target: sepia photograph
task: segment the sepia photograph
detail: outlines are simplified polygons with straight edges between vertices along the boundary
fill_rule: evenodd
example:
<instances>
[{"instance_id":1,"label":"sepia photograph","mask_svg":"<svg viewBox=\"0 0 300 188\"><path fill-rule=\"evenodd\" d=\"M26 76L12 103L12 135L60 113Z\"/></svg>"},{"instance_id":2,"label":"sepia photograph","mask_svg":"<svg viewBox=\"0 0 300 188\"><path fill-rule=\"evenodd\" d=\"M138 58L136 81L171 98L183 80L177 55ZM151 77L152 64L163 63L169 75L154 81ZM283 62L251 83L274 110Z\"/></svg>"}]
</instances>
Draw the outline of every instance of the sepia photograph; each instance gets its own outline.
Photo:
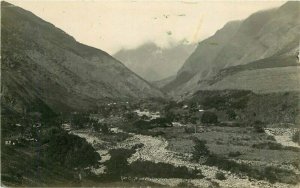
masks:
<instances>
[{"instance_id":1,"label":"sepia photograph","mask_svg":"<svg viewBox=\"0 0 300 188\"><path fill-rule=\"evenodd\" d=\"M300 1L262 0L250 1L230 0L21 0L1 0L1 77L1 160L0 177L1 187L128 187L251 188L300 188Z\"/></svg>"}]
</instances>

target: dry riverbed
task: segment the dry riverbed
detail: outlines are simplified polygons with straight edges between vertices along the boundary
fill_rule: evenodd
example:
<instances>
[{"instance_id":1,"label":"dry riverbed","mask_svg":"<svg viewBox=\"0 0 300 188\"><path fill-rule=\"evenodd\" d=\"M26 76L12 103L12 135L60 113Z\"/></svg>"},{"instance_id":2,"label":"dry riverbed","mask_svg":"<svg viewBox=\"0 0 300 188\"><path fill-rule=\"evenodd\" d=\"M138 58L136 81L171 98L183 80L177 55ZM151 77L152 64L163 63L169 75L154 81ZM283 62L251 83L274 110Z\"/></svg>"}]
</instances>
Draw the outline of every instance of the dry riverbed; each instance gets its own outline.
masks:
<instances>
[{"instance_id":1,"label":"dry riverbed","mask_svg":"<svg viewBox=\"0 0 300 188\"><path fill-rule=\"evenodd\" d=\"M184 166L191 169L199 169L206 178L200 179L191 179L189 180L177 178L142 178L140 179L145 180L163 185L173 186L177 186L178 184L187 183L196 186L202 187L206 187L211 186L217 183L222 187L292 187L298 187L296 186L280 183L271 184L265 181L260 181L254 180L245 176L238 176L229 172L221 170L216 167L207 166L196 163L190 162L191 154L185 153L180 153L167 149L168 145L169 144L167 140L161 137L155 137L137 134L130 133L131 137L123 141L118 143L114 146L110 145L96 136L88 130L79 130L77 131L72 131L71 133L79 136L86 139L89 143L93 145L102 158L100 162L102 163L110 159L108 151L111 149L115 149L122 148L128 149L132 148L135 144L143 144L143 147L137 149L136 153L133 154L128 160L129 163L139 160L147 161L151 161L157 163L159 162L171 164L175 166ZM217 180L214 175L218 172L222 172L226 175L226 180ZM97 169L91 169L95 174L99 174L104 173L105 166L104 165ZM99 149L99 145L106 145L110 147L103 148ZM115 132L123 132L115 127L113 130Z\"/></svg>"}]
</instances>

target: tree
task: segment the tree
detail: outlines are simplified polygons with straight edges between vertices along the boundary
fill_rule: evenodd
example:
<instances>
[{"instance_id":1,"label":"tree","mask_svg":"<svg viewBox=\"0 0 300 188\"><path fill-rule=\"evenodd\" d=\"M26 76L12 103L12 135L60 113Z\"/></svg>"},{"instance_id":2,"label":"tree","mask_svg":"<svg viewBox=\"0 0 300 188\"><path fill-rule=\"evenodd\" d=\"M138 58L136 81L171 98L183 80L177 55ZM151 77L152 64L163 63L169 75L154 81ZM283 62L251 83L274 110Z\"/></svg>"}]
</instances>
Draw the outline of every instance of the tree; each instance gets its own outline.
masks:
<instances>
[{"instance_id":1,"label":"tree","mask_svg":"<svg viewBox=\"0 0 300 188\"><path fill-rule=\"evenodd\" d=\"M226 111L227 116L228 114L228 119L231 120L235 120L237 117L237 115L234 110L230 109Z\"/></svg>"},{"instance_id":2,"label":"tree","mask_svg":"<svg viewBox=\"0 0 300 188\"><path fill-rule=\"evenodd\" d=\"M77 113L79 114L72 114L71 117L71 126L74 128L79 129L84 128L84 127L90 120L89 116L85 114L81 114Z\"/></svg>"},{"instance_id":3,"label":"tree","mask_svg":"<svg viewBox=\"0 0 300 188\"><path fill-rule=\"evenodd\" d=\"M166 119L170 120L168 121L173 121L175 119L176 115L171 111L167 111L165 115Z\"/></svg>"},{"instance_id":4,"label":"tree","mask_svg":"<svg viewBox=\"0 0 300 188\"><path fill-rule=\"evenodd\" d=\"M199 159L203 157L207 157L210 153L206 145L206 141L202 140L200 140L197 138L196 138L193 140L195 144L194 147L193 156L193 160L198 161L199 161Z\"/></svg>"},{"instance_id":5,"label":"tree","mask_svg":"<svg viewBox=\"0 0 300 188\"><path fill-rule=\"evenodd\" d=\"M109 134L110 132L110 131L107 124L105 123L101 125L101 130L103 134Z\"/></svg>"},{"instance_id":6,"label":"tree","mask_svg":"<svg viewBox=\"0 0 300 188\"><path fill-rule=\"evenodd\" d=\"M218 172L215 174L215 178L219 180L226 180L225 174L222 172Z\"/></svg>"}]
</instances>

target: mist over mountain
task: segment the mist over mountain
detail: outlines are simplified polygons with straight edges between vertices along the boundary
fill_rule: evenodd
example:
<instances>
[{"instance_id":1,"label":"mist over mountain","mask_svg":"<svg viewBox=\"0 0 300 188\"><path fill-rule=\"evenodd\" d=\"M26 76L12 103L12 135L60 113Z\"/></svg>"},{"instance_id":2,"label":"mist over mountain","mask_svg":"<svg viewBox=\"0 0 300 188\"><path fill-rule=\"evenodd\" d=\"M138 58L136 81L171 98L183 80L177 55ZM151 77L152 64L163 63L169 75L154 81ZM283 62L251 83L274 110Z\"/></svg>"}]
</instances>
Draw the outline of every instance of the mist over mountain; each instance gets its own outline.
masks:
<instances>
[{"instance_id":1,"label":"mist over mountain","mask_svg":"<svg viewBox=\"0 0 300 188\"><path fill-rule=\"evenodd\" d=\"M2 47L1 51L2 59L2 106L19 111L39 111L44 108L56 111L76 110L83 111L95 108L97 104L110 99L124 99L124 100L136 98L163 97L164 94L127 68L122 63L115 59L105 52L79 43L75 39L53 25L44 21L30 12L5 2L1 2L1 37Z\"/></svg>"},{"instance_id":2,"label":"mist over mountain","mask_svg":"<svg viewBox=\"0 0 300 188\"><path fill-rule=\"evenodd\" d=\"M184 41L182 41L177 44L172 45L167 48L162 48L153 43L147 43L134 49L127 50L123 49L119 51L113 55L116 59L118 59L122 62L129 68L136 73L145 79L149 81L157 81L168 77L176 74L179 69L183 64L187 57L192 53L196 46L195 44L188 44Z\"/></svg>"},{"instance_id":3,"label":"mist over mountain","mask_svg":"<svg viewBox=\"0 0 300 188\"><path fill-rule=\"evenodd\" d=\"M174 95L190 94L200 89L250 89L259 92L269 92L291 90L299 90L299 85L297 85L299 79L298 74L299 70L297 66L299 49L300 27L300 2L289 2L278 8L262 11L253 14L243 21L238 21L230 22L217 32L211 37L201 42L193 53L186 61L179 71L175 79L165 86L164 89ZM209 86L213 83L211 81L217 75L219 76L218 81L223 79L219 73L222 69L248 64L256 61L255 66L252 66L251 71L243 69L243 74L241 66L239 69L240 75L231 78L227 77L227 81L221 82L218 84L214 82L215 86ZM268 66L261 66L256 72L257 66L261 63Z\"/></svg>"}]
</instances>

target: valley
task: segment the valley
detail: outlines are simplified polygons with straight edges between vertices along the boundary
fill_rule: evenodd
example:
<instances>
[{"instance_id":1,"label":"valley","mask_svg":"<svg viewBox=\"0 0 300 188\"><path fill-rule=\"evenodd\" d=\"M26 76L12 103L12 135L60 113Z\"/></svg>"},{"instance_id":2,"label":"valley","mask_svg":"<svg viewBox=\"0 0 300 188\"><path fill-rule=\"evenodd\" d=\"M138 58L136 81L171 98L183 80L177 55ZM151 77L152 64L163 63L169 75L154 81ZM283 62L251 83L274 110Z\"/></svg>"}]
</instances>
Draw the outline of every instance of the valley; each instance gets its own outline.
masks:
<instances>
[{"instance_id":1,"label":"valley","mask_svg":"<svg viewBox=\"0 0 300 188\"><path fill-rule=\"evenodd\" d=\"M279 7L254 13L242 20L229 22L209 37L197 43L197 47L185 39L173 44L170 37L177 36L170 31L163 32L171 46L163 47L152 41L127 49L118 44L120 49L113 56L104 51L81 43L51 23L22 8L3 1L1 7L1 184L8 187L150 187L259 188L300 188L300 129L299 24L300 2L288 2ZM175 15L163 14L159 18L165 21ZM176 15L178 19L187 16L181 13ZM150 23L158 21L158 17L153 17Z\"/></svg>"},{"instance_id":2,"label":"valley","mask_svg":"<svg viewBox=\"0 0 300 188\"><path fill-rule=\"evenodd\" d=\"M35 130L36 134L28 137L26 142L17 134L18 126L25 129L23 119L14 124L7 124L4 128L13 126L17 127L13 134L5 134L2 143L12 139L17 140L16 144L3 144L4 154L6 149L18 152L26 151L30 146L34 155L42 160L49 152L49 143L41 134L47 130L48 134L69 134L84 139L94 150L99 156L99 160L74 168L79 170L70 169L71 165L62 163L68 171L72 174L70 178L84 186L96 183L107 187L112 183L125 182L129 185L181 186L224 187L299 187L300 169L300 147L294 137L300 130L296 125L288 122L279 124L269 123L257 123L246 126L246 122L228 121L207 122L197 115L200 108L192 103L183 102L179 104L170 102L152 101L143 101L135 103L124 103L120 102L108 103L100 111L88 114L74 113L55 117L56 121L52 121L57 129L56 133L48 132L54 128L45 128L47 123L42 121L41 126L34 126L30 129ZM61 186L69 180L51 175ZM184 116L172 116L169 114L179 109ZM202 104L202 113L212 110ZM21 179L26 178L28 182L31 178L20 172ZM14 185L31 185L22 180L23 184ZM40 175L45 174L44 169L41 169ZM14 159L17 165L19 159ZM85 156L80 160L86 160ZM9 170L12 166L6 166ZM7 183L11 181L4 179ZM37 185L42 185L40 181ZM18 176L9 174L9 176Z\"/></svg>"}]
</instances>

